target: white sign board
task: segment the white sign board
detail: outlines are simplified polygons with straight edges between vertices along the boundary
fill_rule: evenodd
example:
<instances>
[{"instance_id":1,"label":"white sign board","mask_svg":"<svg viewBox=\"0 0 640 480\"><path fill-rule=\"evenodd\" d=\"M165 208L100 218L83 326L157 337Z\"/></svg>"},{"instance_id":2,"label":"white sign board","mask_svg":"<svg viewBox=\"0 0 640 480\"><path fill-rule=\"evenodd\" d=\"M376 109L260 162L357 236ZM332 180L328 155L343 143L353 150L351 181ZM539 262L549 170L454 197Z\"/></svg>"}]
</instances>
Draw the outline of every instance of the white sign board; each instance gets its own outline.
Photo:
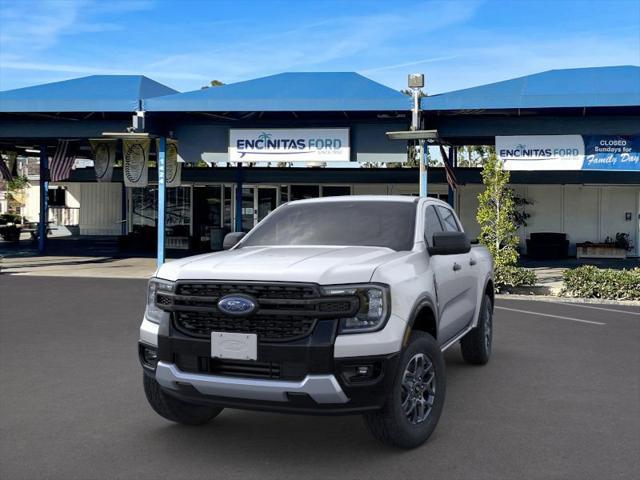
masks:
<instances>
[{"instance_id":1,"label":"white sign board","mask_svg":"<svg viewBox=\"0 0 640 480\"><path fill-rule=\"evenodd\" d=\"M228 162L321 162L350 161L349 128L322 128L320 129L230 129L229 156Z\"/></svg>"},{"instance_id":2,"label":"white sign board","mask_svg":"<svg viewBox=\"0 0 640 480\"><path fill-rule=\"evenodd\" d=\"M584 142L581 135L536 135L534 136L496 136L496 155L503 161L505 170L581 170L585 152Z\"/></svg>"}]
</instances>

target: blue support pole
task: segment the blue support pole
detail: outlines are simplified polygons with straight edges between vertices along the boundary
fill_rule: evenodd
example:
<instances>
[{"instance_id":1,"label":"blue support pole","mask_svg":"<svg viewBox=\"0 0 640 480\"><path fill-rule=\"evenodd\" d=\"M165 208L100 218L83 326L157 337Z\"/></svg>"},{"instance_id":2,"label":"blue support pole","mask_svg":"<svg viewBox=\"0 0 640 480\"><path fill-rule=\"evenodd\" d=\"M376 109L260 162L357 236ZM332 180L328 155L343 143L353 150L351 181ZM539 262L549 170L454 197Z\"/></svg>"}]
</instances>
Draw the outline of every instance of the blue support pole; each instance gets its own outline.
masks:
<instances>
[{"instance_id":1,"label":"blue support pole","mask_svg":"<svg viewBox=\"0 0 640 480\"><path fill-rule=\"evenodd\" d=\"M427 148L428 148L422 139L419 146L420 152L420 197L426 197L428 192L428 179L427 175L428 163L428 153Z\"/></svg>"},{"instance_id":2,"label":"blue support pole","mask_svg":"<svg viewBox=\"0 0 640 480\"><path fill-rule=\"evenodd\" d=\"M166 202L166 138L162 136L159 140L159 146L157 154L158 188L158 201L157 224L157 264L159 268L165 262L165 224Z\"/></svg>"},{"instance_id":3,"label":"blue support pole","mask_svg":"<svg viewBox=\"0 0 640 480\"><path fill-rule=\"evenodd\" d=\"M236 189L235 204L236 202L235 211L235 232L240 232L243 230L242 219L242 209L243 197L242 193L243 187L243 176L242 163L238 161L236 169Z\"/></svg>"},{"instance_id":4,"label":"blue support pole","mask_svg":"<svg viewBox=\"0 0 640 480\"><path fill-rule=\"evenodd\" d=\"M40 145L40 164L39 168L40 198L40 206L38 232L38 249L40 254L44 254L46 250L47 231L48 221L48 187L49 171L48 158L45 144Z\"/></svg>"}]
</instances>

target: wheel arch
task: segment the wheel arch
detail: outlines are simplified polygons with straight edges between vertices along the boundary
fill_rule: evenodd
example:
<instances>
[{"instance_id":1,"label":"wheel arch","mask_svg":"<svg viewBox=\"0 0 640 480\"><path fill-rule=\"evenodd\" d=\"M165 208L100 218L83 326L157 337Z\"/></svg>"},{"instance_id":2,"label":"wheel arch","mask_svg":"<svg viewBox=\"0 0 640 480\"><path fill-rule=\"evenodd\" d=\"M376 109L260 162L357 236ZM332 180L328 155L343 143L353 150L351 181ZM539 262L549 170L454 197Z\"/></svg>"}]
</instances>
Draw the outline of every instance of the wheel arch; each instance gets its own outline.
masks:
<instances>
[{"instance_id":1,"label":"wheel arch","mask_svg":"<svg viewBox=\"0 0 640 480\"><path fill-rule=\"evenodd\" d=\"M489 295L491 301L493 306L495 302L495 291L494 282L492 278L489 278L486 282L484 290L484 293Z\"/></svg>"},{"instance_id":2,"label":"wheel arch","mask_svg":"<svg viewBox=\"0 0 640 480\"><path fill-rule=\"evenodd\" d=\"M439 326L436 304L429 295L424 295L418 299L412 309L403 340L403 346L406 346L411 333L414 330L422 331L431 335L434 339L438 340L438 324Z\"/></svg>"}]
</instances>

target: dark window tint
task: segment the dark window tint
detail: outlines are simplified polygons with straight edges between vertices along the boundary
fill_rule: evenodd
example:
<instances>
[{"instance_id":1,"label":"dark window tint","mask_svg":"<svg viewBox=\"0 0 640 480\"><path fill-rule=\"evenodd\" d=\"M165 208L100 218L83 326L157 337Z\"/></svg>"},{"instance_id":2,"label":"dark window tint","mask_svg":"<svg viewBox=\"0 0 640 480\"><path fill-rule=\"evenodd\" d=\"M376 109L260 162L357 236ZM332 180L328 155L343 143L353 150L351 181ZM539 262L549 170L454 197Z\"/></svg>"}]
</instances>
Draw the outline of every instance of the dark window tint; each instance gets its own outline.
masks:
<instances>
[{"instance_id":1,"label":"dark window tint","mask_svg":"<svg viewBox=\"0 0 640 480\"><path fill-rule=\"evenodd\" d=\"M441 223L433 206L429 206L426 208L425 219L425 238L429 246L432 246L432 238L434 233L437 232L443 231Z\"/></svg>"},{"instance_id":2,"label":"dark window tint","mask_svg":"<svg viewBox=\"0 0 640 480\"><path fill-rule=\"evenodd\" d=\"M350 186L323 186L322 191L322 197L335 196L341 196L350 195Z\"/></svg>"},{"instance_id":3,"label":"dark window tint","mask_svg":"<svg viewBox=\"0 0 640 480\"><path fill-rule=\"evenodd\" d=\"M48 205L52 207L66 207L66 190L63 188L56 188L54 189L48 189Z\"/></svg>"},{"instance_id":4,"label":"dark window tint","mask_svg":"<svg viewBox=\"0 0 640 480\"><path fill-rule=\"evenodd\" d=\"M387 247L397 251L411 250L414 240L416 204L412 202L346 201L289 204L281 207L251 232L244 242L242 246L273 245L331 245L354 246L374 246Z\"/></svg>"},{"instance_id":5,"label":"dark window tint","mask_svg":"<svg viewBox=\"0 0 640 480\"><path fill-rule=\"evenodd\" d=\"M290 190L291 194L290 199L291 201L296 200L308 199L312 198L316 198L320 196L320 189L318 185L291 185Z\"/></svg>"},{"instance_id":6,"label":"dark window tint","mask_svg":"<svg viewBox=\"0 0 640 480\"><path fill-rule=\"evenodd\" d=\"M452 232L461 231L459 226L452 211L444 207L437 206L438 212L442 222L445 231Z\"/></svg>"}]
</instances>

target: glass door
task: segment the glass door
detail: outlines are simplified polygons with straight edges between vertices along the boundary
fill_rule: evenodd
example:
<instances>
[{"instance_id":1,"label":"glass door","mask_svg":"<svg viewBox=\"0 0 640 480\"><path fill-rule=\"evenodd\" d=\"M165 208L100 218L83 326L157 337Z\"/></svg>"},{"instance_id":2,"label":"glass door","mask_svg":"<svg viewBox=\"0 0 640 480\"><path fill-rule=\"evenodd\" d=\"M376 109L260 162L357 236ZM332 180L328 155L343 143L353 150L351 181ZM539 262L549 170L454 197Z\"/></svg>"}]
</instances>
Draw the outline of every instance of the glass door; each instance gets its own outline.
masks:
<instances>
[{"instance_id":1,"label":"glass door","mask_svg":"<svg viewBox=\"0 0 640 480\"><path fill-rule=\"evenodd\" d=\"M264 218L279 205L279 191L278 187L272 186L255 186L247 185L242 187L242 202L240 215L242 220L242 231L247 232L251 230L256 224ZM234 211L236 216L238 211Z\"/></svg>"},{"instance_id":2,"label":"glass door","mask_svg":"<svg viewBox=\"0 0 640 480\"><path fill-rule=\"evenodd\" d=\"M242 231L247 232L251 230L255 224L254 216L255 214L255 205L254 205L256 197L255 193L256 187L242 187L242 206L241 210L242 226Z\"/></svg>"},{"instance_id":3,"label":"glass door","mask_svg":"<svg viewBox=\"0 0 640 480\"><path fill-rule=\"evenodd\" d=\"M277 187L257 187L257 196L256 207L257 213L256 224L262 220L277 207L278 203L277 199L278 193Z\"/></svg>"}]
</instances>

